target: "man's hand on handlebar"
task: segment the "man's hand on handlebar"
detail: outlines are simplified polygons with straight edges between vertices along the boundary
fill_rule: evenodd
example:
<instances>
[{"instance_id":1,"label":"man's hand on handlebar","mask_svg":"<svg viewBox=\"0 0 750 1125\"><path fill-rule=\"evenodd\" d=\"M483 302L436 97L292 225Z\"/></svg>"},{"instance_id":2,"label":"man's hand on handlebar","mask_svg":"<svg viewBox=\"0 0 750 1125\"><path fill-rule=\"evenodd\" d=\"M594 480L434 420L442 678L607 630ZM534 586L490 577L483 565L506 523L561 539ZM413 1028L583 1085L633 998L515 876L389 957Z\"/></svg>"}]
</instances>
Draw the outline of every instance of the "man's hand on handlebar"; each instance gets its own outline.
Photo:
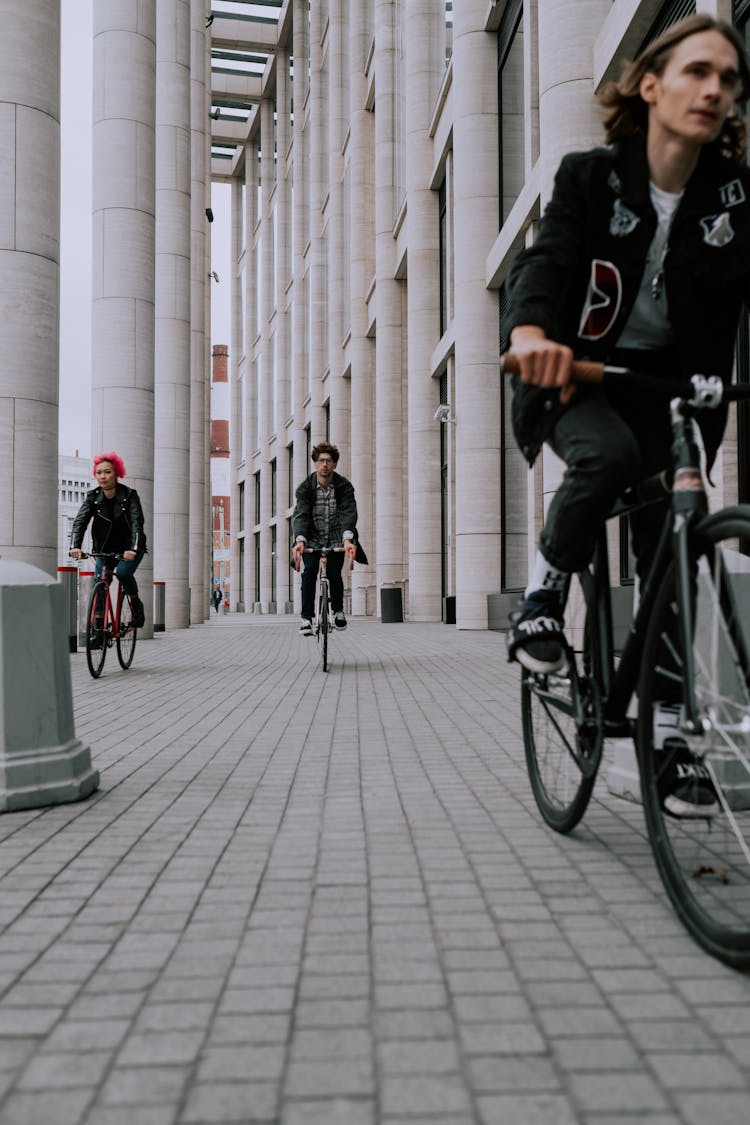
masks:
<instances>
[{"instance_id":1,"label":"man's hand on handlebar","mask_svg":"<svg viewBox=\"0 0 750 1125\"><path fill-rule=\"evenodd\" d=\"M346 539L343 543L344 550L351 564L354 564L356 553L356 545L354 539Z\"/></svg>"},{"instance_id":2,"label":"man's hand on handlebar","mask_svg":"<svg viewBox=\"0 0 750 1125\"><path fill-rule=\"evenodd\" d=\"M69 551L69 556L77 561L81 560L84 557L83 552L80 548L71 548Z\"/></svg>"},{"instance_id":3,"label":"man's hand on handlebar","mask_svg":"<svg viewBox=\"0 0 750 1125\"><path fill-rule=\"evenodd\" d=\"M542 329L532 325L518 326L512 330L510 340L512 353L517 356L520 366L520 376L523 382L544 387L560 389L560 401L564 404L570 401L576 388L571 376L573 357L572 349L547 338Z\"/></svg>"},{"instance_id":4,"label":"man's hand on handlebar","mask_svg":"<svg viewBox=\"0 0 750 1125\"><path fill-rule=\"evenodd\" d=\"M295 568L299 571L302 556L305 550L306 545L304 540L296 540L292 548L292 557Z\"/></svg>"}]
</instances>

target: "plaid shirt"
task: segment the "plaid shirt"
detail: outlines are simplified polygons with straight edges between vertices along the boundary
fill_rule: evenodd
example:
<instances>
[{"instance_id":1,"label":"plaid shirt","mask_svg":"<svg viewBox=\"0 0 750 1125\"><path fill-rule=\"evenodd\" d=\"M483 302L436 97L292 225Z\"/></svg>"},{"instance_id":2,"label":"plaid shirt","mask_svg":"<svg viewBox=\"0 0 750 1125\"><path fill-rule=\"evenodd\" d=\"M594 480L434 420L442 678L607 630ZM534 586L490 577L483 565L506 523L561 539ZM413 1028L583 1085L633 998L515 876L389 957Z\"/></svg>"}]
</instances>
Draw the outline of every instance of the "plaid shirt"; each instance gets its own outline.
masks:
<instances>
[{"instance_id":1,"label":"plaid shirt","mask_svg":"<svg viewBox=\"0 0 750 1125\"><path fill-rule=\"evenodd\" d=\"M342 539L342 532L338 515L334 489L332 485L327 489L323 488L318 482L315 492L315 499L312 512L313 535L307 546L313 549L320 549L327 546L340 544Z\"/></svg>"}]
</instances>

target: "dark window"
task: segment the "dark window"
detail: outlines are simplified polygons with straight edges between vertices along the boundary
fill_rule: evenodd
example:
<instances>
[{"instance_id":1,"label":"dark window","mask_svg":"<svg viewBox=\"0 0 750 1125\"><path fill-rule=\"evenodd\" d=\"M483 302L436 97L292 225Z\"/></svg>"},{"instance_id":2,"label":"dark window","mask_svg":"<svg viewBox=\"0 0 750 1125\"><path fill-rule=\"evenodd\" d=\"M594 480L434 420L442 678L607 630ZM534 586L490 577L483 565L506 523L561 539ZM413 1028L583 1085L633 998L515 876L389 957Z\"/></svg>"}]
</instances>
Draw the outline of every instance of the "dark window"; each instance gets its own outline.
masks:
<instances>
[{"instance_id":1,"label":"dark window","mask_svg":"<svg viewBox=\"0 0 750 1125\"><path fill-rule=\"evenodd\" d=\"M277 463L275 458L270 463L270 480L271 502L271 517L275 516L277 513Z\"/></svg>"},{"instance_id":2,"label":"dark window","mask_svg":"<svg viewBox=\"0 0 750 1125\"><path fill-rule=\"evenodd\" d=\"M439 255L440 319L439 328L441 338L444 334L449 324L449 305L448 301L449 291L448 258L447 194L446 180L443 180L438 193L439 217Z\"/></svg>"},{"instance_id":3,"label":"dark window","mask_svg":"<svg viewBox=\"0 0 750 1125\"><path fill-rule=\"evenodd\" d=\"M244 482L240 482L238 488L238 500L239 522L239 526L237 530L240 532L245 532L245 487Z\"/></svg>"},{"instance_id":4,"label":"dark window","mask_svg":"<svg viewBox=\"0 0 750 1125\"><path fill-rule=\"evenodd\" d=\"M260 472L258 471L253 475L254 485L254 501L255 505L254 512L254 524L259 524L261 517L261 487Z\"/></svg>"},{"instance_id":5,"label":"dark window","mask_svg":"<svg viewBox=\"0 0 750 1125\"><path fill-rule=\"evenodd\" d=\"M523 54L522 30L523 0L508 0L498 31L498 89L499 225L502 226L523 184L522 161L523 129Z\"/></svg>"},{"instance_id":6,"label":"dark window","mask_svg":"<svg viewBox=\"0 0 750 1125\"><path fill-rule=\"evenodd\" d=\"M642 47L650 43L677 21L696 12L696 0L669 0L662 8L641 44Z\"/></svg>"},{"instance_id":7,"label":"dark window","mask_svg":"<svg viewBox=\"0 0 750 1125\"><path fill-rule=\"evenodd\" d=\"M293 476L293 443L287 447L288 463L288 482L287 507L292 507L294 503L296 485Z\"/></svg>"},{"instance_id":8,"label":"dark window","mask_svg":"<svg viewBox=\"0 0 750 1125\"><path fill-rule=\"evenodd\" d=\"M260 532L255 532L254 537L255 574L255 602L260 602L261 555L260 546Z\"/></svg>"}]
</instances>

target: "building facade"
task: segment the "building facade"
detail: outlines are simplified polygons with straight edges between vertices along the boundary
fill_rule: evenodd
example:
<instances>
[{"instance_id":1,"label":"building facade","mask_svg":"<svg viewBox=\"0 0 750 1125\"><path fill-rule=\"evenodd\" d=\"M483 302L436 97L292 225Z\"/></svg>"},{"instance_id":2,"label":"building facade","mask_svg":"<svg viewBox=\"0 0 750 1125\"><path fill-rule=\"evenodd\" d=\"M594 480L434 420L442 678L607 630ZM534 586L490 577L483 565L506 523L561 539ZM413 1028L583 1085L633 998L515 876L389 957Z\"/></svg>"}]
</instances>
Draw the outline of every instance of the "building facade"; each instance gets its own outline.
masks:
<instances>
[{"instance_id":1,"label":"building facade","mask_svg":"<svg viewBox=\"0 0 750 1125\"><path fill-rule=\"evenodd\" d=\"M498 373L505 274L517 251L532 240L562 155L603 139L595 93L639 48L676 20L698 10L747 26L749 3L723 0L494 0L349 0L289 0L277 25L273 64L263 69L242 142L213 155L212 175L232 184L233 334L230 351L232 496L237 519L232 540L235 607L283 613L298 597L288 559L294 486L309 469L309 448L324 437L340 446L340 467L357 488L361 535L371 563L352 574L351 612L378 614L381 589L400 587L407 620L449 620L464 628L500 627L525 583L548 497L560 481L561 464L547 451L529 472L510 434L508 390ZM742 422L733 419L715 475L717 502L747 495ZM613 530L613 571L625 589L633 580L627 538ZM738 344L738 377L749 378L746 327Z\"/></svg>"},{"instance_id":2,"label":"building facade","mask_svg":"<svg viewBox=\"0 0 750 1125\"><path fill-rule=\"evenodd\" d=\"M211 426L211 468L212 540L212 590L220 589L223 600L231 600L230 569L230 548L231 526L229 417L228 345L215 344L212 349Z\"/></svg>"}]
</instances>

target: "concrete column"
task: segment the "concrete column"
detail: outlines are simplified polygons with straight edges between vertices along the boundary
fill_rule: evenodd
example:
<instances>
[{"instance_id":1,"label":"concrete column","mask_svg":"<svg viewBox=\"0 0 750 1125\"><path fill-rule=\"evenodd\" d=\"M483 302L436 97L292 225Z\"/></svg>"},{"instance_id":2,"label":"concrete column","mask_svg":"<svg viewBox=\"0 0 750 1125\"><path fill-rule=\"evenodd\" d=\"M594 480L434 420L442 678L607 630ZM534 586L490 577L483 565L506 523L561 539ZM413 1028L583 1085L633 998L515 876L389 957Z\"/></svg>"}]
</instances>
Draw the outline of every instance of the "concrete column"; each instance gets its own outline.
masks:
<instances>
[{"instance_id":1,"label":"concrete column","mask_svg":"<svg viewBox=\"0 0 750 1125\"><path fill-rule=\"evenodd\" d=\"M241 180L235 177L231 184L231 337L228 373L230 392L230 506L232 526L232 534L230 538L230 567L233 611L245 612L248 602L248 588L246 582L247 573L241 573L238 532L247 532L247 506L248 486L245 475L240 475L244 420L242 416L242 385L239 375L237 357L243 356L242 341L242 289L238 266L242 250L241 242L243 194ZM239 506L240 480L244 486L244 515ZM245 535L245 561L247 557L248 540Z\"/></svg>"},{"instance_id":2,"label":"concrete column","mask_svg":"<svg viewBox=\"0 0 750 1125\"><path fill-rule=\"evenodd\" d=\"M278 50L276 60L277 171L275 196L276 222L275 333L274 383L276 399L276 415L274 455L277 463L276 482L277 504L276 508L277 542L276 572L277 612L286 613L289 596L290 574L286 514L289 485L289 468L287 423L292 413L290 347L291 314L288 293L292 273L291 252L291 164L287 165L291 139L290 119L291 105L290 59L287 50Z\"/></svg>"},{"instance_id":3,"label":"concrete column","mask_svg":"<svg viewBox=\"0 0 750 1125\"><path fill-rule=\"evenodd\" d=\"M274 404L274 384L275 380L272 327L274 304L274 229L272 197L276 176L275 165L274 102L266 98L261 104L261 341L260 347L262 360L258 407L260 420L261 482L261 602L267 611L272 599L271 514L271 476L270 463L272 456L270 439L275 431Z\"/></svg>"},{"instance_id":4,"label":"concrete column","mask_svg":"<svg viewBox=\"0 0 750 1125\"><path fill-rule=\"evenodd\" d=\"M206 577L207 523L210 503L206 507L206 487L209 474L206 453L206 436L208 432L208 418L206 408L206 391L209 379L207 356L208 325L206 310L209 273L207 250L206 196L209 177L206 156L206 141L210 94L206 81L206 56L209 50L209 37L206 32L207 0L191 0L190 109L191 135L191 207L190 366L189 545L190 623L200 623L207 615Z\"/></svg>"},{"instance_id":5,"label":"concrete column","mask_svg":"<svg viewBox=\"0 0 750 1125\"><path fill-rule=\"evenodd\" d=\"M498 129L495 97L487 94L497 86L496 41L484 32L486 0L468 0L454 9L453 67L454 131L454 187L453 242L455 251L456 477L456 619L458 628L488 628L487 594L500 588L500 438L499 337L497 295L486 290L486 264L488 252L498 234Z\"/></svg>"},{"instance_id":6,"label":"concrete column","mask_svg":"<svg viewBox=\"0 0 750 1125\"><path fill-rule=\"evenodd\" d=\"M409 619L415 621L441 620L441 526L440 425L433 420L439 400L439 385L431 377L431 356L439 337L439 226L437 196L429 187L433 161L433 148L428 129L433 103L433 86L442 43L442 10L429 0L406 0L405 13L406 75L406 157L408 273L408 447L409 479Z\"/></svg>"},{"instance_id":7,"label":"concrete column","mask_svg":"<svg viewBox=\"0 0 750 1125\"><path fill-rule=\"evenodd\" d=\"M191 291L190 287L191 259L190 0L160 0L157 10L156 195L155 398L154 575L165 584L165 627L182 629L190 624L189 569Z\"/></svg>"},{"instance_id":8,"label":"concrete column","mask_svg":"<svg viewBox=\"0 0 750 1125\"><path fill-rule=\"evenodd\" d=\"M327 41L328 93L328 143L326 176L328 185L327 220L327 260L328 354L327 365L329 370L328 391L330 402L331 436L341 453L343 473L348 476L350 443L349 386L342 378L344 323L344 303L349 297L344 292L345 277L344 262L345 243L344 234L344 163L342 149L349 109L344 100L349 63L346 57L348 18L348 4L341 0L329 0L329 17Z\"/></svg>"},{"instance_id":9,"label":"concrete column","mask_svg":"<svg viewBox=\"0 0 750 1125\"><path fill-rule=\"evenodd\" d=\"M326 187L325 174L327 105L322 72L323 61L321 46L322 22L321 4L314 4L310 11L310 74L309 119L310 140L307 153L309 217L308 313L310 325L309 335L310 407L311 436L313 445L324 438L324 420L323 403L325 395L322 378L327 362L325 346L327 319L327 289L325 281L326 263L322 210Z\"/></svg>"},{"instance_id":10,"label":"concrete column","mask_svg":"<svg viewBox=\"0 0 750 1125\"><path fill-rule=\"evenodd\" d=\"M114 450L122 456L128 470L127 484L137 489L143 505L149 542L153 546L155 192L156 0L143 0L124 6L116 0L99 0L94 7L93 110L93 186L92 451ZM147 553L136 574L147 613L145 636L152 636L152 555Z\"/></svg>"},{"instance_id":11,"label":"concrete column","mask_svg":"<svg viewBox=\"0 0 750 1125\"><path fill-rule=\"evenodd\" d=\"M376 85L375 130L375 266L376 282L375 431L375 470L377 569L377 588L393 583L402 583L406 577L404 554L404 482L408 471L403 443L403 327L401 285L395 280L396 246L393 232L396 217L395 178L396 115L399 111L395 81L397 30L396 23L397 11L393 0L374 0Z\"/></svg>"},{"instance_id":12,"label":"concrete column","mask_svg":"<svg viewBox=\"0 0 750 1125\"><path fill-rule=\"evenodd\" d=\"M365 67L370 37L367 25L367 0L350 0L349 49L350 87L349 194L349 230L351 323L350 352L350 421L351 429L349 477L355 488L358 511L358 532L370 562L368 567L356 565L352 574L352 612L354 616L376 613L374 520L375 506L373 461L374 451L374 343L367 337L368 321L367 297L374 274L374 201L373 178L374 150L374 115L366 108L367 86Z\"/></svg>"},{"instance_id":13,"label":"concrete column","mask_svg":"<svg viewBox=\"0 0 750 1125\"><path fill-rule=\"evenodd\" d=\"M59 92L60 16L58 0L29 4L21 0L11 0L3 6L3 27L0 36L0 297L2 332L2 382L0 393L0 553L7 559L17 559L56 576L58 403L58 382L60 150Z\"/></svg>"}]
</instances>

